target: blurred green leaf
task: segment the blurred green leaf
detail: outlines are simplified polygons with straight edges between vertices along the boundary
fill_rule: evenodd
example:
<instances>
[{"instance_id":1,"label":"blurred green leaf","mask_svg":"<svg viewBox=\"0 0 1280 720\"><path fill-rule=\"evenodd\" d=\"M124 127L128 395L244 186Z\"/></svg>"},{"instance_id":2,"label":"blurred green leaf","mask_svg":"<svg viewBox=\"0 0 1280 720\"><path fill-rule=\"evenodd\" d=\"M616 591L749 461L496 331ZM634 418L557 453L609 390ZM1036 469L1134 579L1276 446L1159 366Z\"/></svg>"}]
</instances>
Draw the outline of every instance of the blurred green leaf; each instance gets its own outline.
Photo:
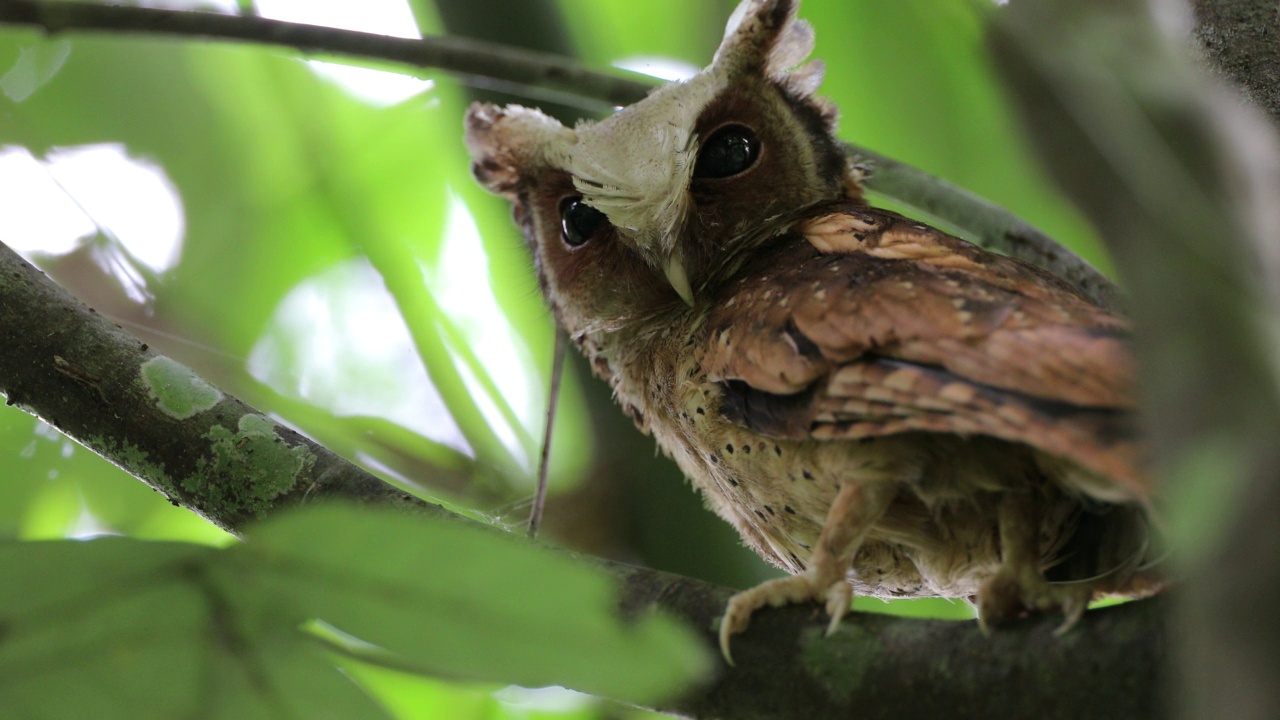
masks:
<instances>
[{"instance_id":1,"label":"blurred green leaf","mask_svg":"<svg viewBox=\"0 0 1280 720\"><path fill-rule=\"evenodd\" d=\"M0 575L23 580L0 585L0 705L27 717L372 717L376 712L370 702L332 667L317 640L299 628L308 618L318 618L398 656L423 672L450 677L534 686L559 684L639 703L668 696L706 671L709 663L699 643L671 621L652 615L623 622L616 614L613 583L601 572L521 542L473 527L427 521L410 515L336 507L293 513L252 529L248 542L220 551L200 546L121 539L0 544Z\"/></svg>"},{"instance_id":2,"label":"blurred green leaf","mask_svg":"<svg viewBox=\"0 0 1280 720\"><path fill-rule=\"evenodd\" d=\"M0 705L13 717L70 718L176 718L379 717L376 706L327 662L318 648L295 629L300 619L296 606L267 599L238 597L234 586L219 587L208 574L223 553L198 546L111 538L87 542L0 543L0 575L23 580L0 586L0 613L5 631L0 647Z\"/></svg>"},{"instance_id":3,"label":"blurred green leaf","mask_svg":"<svg viewBox=\"0 0 1280 720\"><path fill-rule=\"evenodd\" d=\"M616 616L614 584L602 573L512 538L461 525L423 522L421 518L393 513L330 507L289 515L254 528L247 543L232 550L228 572L264 595L296 597L313 614L347 633L399 655L434 675L535 686L555 684L634 702L652 701L671 694L710 668L703 649L689 633L665 618L651 615L624 622Z\"/></svg>"}]
</instances>

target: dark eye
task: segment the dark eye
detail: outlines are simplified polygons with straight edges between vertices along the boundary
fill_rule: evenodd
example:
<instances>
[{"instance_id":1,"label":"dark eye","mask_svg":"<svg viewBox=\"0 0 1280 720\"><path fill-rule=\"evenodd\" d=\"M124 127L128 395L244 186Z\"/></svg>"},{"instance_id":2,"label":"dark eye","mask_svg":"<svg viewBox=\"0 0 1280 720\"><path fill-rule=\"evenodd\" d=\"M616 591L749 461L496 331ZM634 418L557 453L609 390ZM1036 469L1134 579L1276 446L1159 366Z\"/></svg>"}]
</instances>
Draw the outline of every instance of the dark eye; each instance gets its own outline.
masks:
<instances>
[{"instance_id":1,"label":"dark eye","mask_svg":"<svg viewBox=\"0 0 1280 720\"><path fill-rule=\"evenodd\" d=\"M578 247L589 241L603 225L608 222L607 218L602 212L585 204L580 197L570 197L564 199L560 205L560 210L562 222L562 235L566 243L571 247Z\"/></svg>"},{"instance_id":2,"label":"dark eye","mask_svg":"<svg viewBox=\"0 0 1280 720\"><path fill-rule=\"evenodd\" d=\"M741 173L753 165L759 154L759 142L753 131L743 125L727 125L717 130L702 144L694 169L694 177L711 179L726 178Z\"/></svg>"}]
</instances>

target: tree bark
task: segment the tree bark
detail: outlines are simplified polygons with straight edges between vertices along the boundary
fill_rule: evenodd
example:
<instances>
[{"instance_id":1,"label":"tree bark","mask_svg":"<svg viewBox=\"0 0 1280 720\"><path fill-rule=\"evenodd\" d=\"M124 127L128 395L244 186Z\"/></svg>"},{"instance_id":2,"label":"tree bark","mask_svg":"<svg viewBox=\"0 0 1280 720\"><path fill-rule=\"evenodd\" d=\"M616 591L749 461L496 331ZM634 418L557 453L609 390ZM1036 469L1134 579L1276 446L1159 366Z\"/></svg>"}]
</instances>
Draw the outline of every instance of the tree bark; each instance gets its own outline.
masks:
<instances>
[{"instance_id":1,"label":"tree bark","mask_svg":"<svg viewBox=\"0 0 1280 720\"><path fill-rule=\"evenodd\" d=\"M8 402L34 415L151 486L174 504L190 509L231 533L239 531L245 523L299 503L335 497L357 502L402 507L439 516L438 508L384 483L208 383L183 366L159 354L76 299L4 245L0 244L0 371L0 392Z\"/></svg>"},{"instance_id":2,"label":"tree bark","mask_svg":"<svg viewBox=\"0 0 1280 720\"><path fill-rule=\"evenodd\" d=\"M1192 0L1195 19L1195 33L1207 56L1210 68L1236 84L1250 100L1269 114L1274 124L1280 126L1280 5L1263 0Z\"/></svg>"}]
</instances>

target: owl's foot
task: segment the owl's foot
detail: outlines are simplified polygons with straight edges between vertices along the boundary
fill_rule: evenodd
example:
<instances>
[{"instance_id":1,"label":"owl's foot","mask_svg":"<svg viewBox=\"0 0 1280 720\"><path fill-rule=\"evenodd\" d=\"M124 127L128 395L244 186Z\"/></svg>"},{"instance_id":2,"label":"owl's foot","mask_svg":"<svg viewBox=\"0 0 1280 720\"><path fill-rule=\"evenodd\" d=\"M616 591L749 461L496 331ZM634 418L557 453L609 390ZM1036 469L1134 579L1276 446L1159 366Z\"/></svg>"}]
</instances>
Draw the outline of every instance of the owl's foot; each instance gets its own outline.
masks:
<instances>
[{"instance_id":1,"label":"owl's foot","mask_svg":"<svg viewBox=\"0 0 1280 720\"><path fill-rule=\"evenodd\" d=\"M849 609L852 595L852 588L841 571L833 582L827 578L832 574L815 566L798 575L771 580L734 595L729 601L719 629L720 648L727 663L733 665L730 649L731 636L746 629L754 612L766 606L776 607L813 601L824 602L830 620L827 631L828 635L832 633Z\"/></svg>"},{"instance_id":2,"label":"owl's foot","mask_svg":"<svg viewBox=\"0 0 1280 720\"><path fill-rule=\"evenodd\" d=\"M798 575L768 581L756 587L737 594L730 599L719 630L720 647L727 663L733 665L729 646L732 635L745 629L753 613L767 605L774 607L817 600L824 602L831 620L828 626L829 635L848 611L853 591L846 578L851 562L868 530L884 513L894 497L896 486L892 480L867 478L842 484L829 510L816 546L805 570Z\"/></svg>"},{"instance_id":3,"label":"owl's foot","mask_svg":"<svg viewBox=\"0 0 1280 720\"><path fill-rule=\"evenodd\" d=\"M1052 584L1045 578L1041 568L1041 551L1038 532L1039 522L1038 509L1028 492L1009 491L1003 499L999 511L999 528L1002 551L1002 563L996 574L982 584L975 599L982 631L989 634L991 624L1037 612L1061 611L1065 617L1064 623L1057 629L1057 634L1064 633L1076 624L1082 616L1092 595L1092 587L1087 583Z\"/></svg>"},{"instance_id":4,"label":"owl's foot","mask_svg":"<svg viewBox=\"0 0 1280 720\"><path fill-rule=\"evenodd\" d=\"M1059 635L1069 630L1081 619L1092 596L1091 587L1087 584L1050 584L1036 566L1013 567L1005 566L982 584L976 598L980 629L988 634L992 625L1002 621L1024 616L1030 613L1061 611L1066 619L1054 633Z\"/></svg>"}]
</instances>

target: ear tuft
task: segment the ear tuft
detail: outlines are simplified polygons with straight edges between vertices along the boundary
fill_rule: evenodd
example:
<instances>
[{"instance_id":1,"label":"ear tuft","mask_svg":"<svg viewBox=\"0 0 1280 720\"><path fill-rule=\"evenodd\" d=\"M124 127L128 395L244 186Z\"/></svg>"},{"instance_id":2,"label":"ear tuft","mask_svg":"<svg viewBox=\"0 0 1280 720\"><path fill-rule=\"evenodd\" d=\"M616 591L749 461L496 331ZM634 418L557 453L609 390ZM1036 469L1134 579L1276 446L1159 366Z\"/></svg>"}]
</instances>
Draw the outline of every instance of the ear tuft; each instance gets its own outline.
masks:
<instances>
[{"instance_id":1,"label":"ear tuft","mask_svg":"<svg viewBox=\"0 0 1280 720\"><path fill-rule=\"evenodd\" d=\"M464 122L464 143L472 159L472 173L488 191L514 199L525 173L544 164L548 156L557 148L574 143L574 133L556 120L538 110L515 105L503 107L486 103L474 103L468 108Z\"/></svg>"},{"instance_id":2,"label":"ear tuft","mask_svg":"<svg viewBox=\"0 0 1280 720\"><path fill-rule=\"evenodd\" d=\"M813 64L801 65L814 49L814 32L810 24L796 18L798 3L794 0L743 0L734 11L727 24L724 38L715 56L713 64L731 76L738 73L759 73L805 96L810 96L816 91L822 77L822 67Z\"/></svg>"}]
</instances>

